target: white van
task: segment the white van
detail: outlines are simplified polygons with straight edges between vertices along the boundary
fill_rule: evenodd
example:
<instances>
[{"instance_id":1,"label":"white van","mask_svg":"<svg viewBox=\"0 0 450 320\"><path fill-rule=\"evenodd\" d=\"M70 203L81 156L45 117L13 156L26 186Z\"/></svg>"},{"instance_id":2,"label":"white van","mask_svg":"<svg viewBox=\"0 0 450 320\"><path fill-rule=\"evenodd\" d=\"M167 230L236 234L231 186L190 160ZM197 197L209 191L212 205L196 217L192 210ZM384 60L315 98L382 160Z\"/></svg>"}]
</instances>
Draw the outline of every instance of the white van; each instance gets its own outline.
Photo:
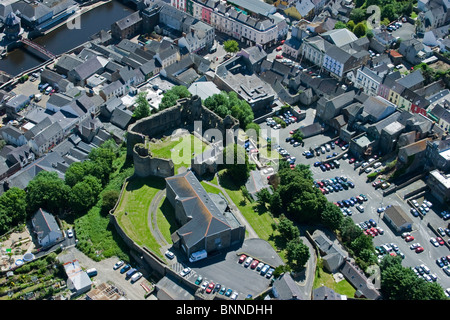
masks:
<instances>
[{"instance_id":1,"label":"white van","mask_svg":"<svg viewBox=\"0 0 450 320\"><path fill-rule=\"evenodd\" d=\"M133 283L137 281L143 276L141 272L138 272L136 273L132 276L130 281L132 282L130 283Z\"/></svg>"},{"instance_id":2,"label":"white van","mask_svg":"<svg viewBox=\"0 0 450 320\"><path fill-rule=\"evenodd\" d=\"M97 275L97 270L95 268L91 268L86 271L86 272L89 277L93 277Z\"/></svg>"},{"instance_id":3,"label":"white van","mask_svg":"<svg viewBox=\"0 0 450 320\"><path fill-rule=\"evenodd\" d=\"M42 94L36 94L34 98L35 101L37 102L41 101L42 97Z\"/></svg>"},{"instance_id":4,"label":"white van","mask_svg":"<svg viewBox=\"0 0 450 320\"><path fill-rule=\"evenodd\" d=\"M191 263L194 262L198 261L207 257L207 253L206 250L202 250L195 252L190 255L189 260Z\"/></svg>"}]
</instances>

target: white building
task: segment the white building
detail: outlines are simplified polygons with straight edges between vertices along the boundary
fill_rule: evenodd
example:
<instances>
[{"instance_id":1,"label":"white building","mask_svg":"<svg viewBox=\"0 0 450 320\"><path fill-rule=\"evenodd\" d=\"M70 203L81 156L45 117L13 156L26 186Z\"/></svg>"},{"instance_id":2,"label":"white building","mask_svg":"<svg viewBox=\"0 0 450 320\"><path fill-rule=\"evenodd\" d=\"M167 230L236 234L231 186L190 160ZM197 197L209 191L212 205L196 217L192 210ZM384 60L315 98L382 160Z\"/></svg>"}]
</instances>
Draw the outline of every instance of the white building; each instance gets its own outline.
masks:
<instances>
[{"instance_id":1,"label":"white building","mask_svg":"<svg viewBox=\"0 0 450 320\"><path fill-rule=\"evenodd\" d=\"M192 7L188 5L186 11L196 18L209 24L219 31L227 34L245 43L249 46L259 44L266 48L266 46L275 44L279 40L285 37L288 31L288 26L285 20L281 15L277 14L275 7L258 0L234 0L233 4L218 0L214 0L203 2L199 0L193 0L189 2Z\"/></svg>"},{"instance_id":2,"label":"white building","mask_svg":"<svg viewBox=\"0 0 450 320\"><path fill-rule=\"evenodd\" d=\"M354 83L356 88L362 88L365 93L373 96L377 96L378 88L382 81L382 77L376 72L365 66L360 67L362 68L357 69L356 74L356 78L355 76Z\"/></svg>"}]
</instances>

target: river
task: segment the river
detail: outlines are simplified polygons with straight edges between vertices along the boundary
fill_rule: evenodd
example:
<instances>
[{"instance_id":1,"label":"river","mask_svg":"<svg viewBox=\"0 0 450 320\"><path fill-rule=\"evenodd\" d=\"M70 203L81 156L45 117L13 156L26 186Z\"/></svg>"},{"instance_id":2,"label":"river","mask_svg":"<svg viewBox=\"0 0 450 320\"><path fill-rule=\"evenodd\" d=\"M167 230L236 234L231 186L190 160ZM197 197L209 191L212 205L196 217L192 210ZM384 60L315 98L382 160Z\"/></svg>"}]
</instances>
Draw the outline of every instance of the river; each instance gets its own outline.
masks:
<instances>
[{"instance_id":1,"label":"river","mask_svg":"<svg viewBox=\"0 0 450 320\"><path fill-rule=\"evenodd\" d=\"M111 24L135 11L131 8L126 6L117 0L113 0L89 11L83 14L80 19L80 29L70 29L66 24L44 36L34 39L33 41L43 46L55 55L60 54L80 45L89 40L89 37L101 30L110 30ZM5 58L0 61L0 69L13 76L32 68L44 62L43 60L28 52L24 49L16 49Z\"/></svg>"}]
</instances>

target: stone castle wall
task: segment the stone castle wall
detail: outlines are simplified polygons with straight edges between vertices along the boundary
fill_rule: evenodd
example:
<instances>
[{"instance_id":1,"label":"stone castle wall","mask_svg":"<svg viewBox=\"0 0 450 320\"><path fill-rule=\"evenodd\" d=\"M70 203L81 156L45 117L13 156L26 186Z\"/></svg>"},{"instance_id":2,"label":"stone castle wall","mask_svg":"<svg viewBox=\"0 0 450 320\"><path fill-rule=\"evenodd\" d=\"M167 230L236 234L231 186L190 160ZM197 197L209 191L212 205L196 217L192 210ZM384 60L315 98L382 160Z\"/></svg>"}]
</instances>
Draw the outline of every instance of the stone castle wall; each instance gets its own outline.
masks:
<instances>
[{"instance_id":1,"label":"stone castle wall","mask_svg":"<svg viewBox=\"0 0 450 320\"><path fill-rule=\"evenodd\" d=\"M215 129L219 130L225 142L233 140L226 140L227 129L231 129L235 130L239 128L239 121L229 115L223 119L213 112L202 105L201 98L195 95L191 98L180 99L175 106L168 108L148 117L139 120L128 128L127 135L127 156L132 157L135 165L135 174L141 177L152 175L163 177L174 175L174 166L171 160L157 158L151 157L151 152L145 151L145 145L146 139L159 138L165 135L170 135L176 130L182 128L205 137L208 140L212 138L208 136L208 129ZM213 136L216 140L220 138Z\"/></svg>"}]
</instances>

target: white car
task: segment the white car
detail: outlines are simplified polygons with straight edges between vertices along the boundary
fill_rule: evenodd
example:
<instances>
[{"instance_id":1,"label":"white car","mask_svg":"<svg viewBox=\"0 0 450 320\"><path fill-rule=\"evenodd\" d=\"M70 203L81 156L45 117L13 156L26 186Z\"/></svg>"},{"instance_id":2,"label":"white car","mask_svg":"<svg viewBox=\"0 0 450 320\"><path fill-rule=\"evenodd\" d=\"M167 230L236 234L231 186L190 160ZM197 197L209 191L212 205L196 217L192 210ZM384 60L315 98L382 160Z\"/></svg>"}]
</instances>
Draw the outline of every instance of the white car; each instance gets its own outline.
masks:
<instances>
[{"instance_id":1,"label":"white car","mask_svg":"<svg viewBox=\"0 0 450 320\"><path fill-rule=\"evenodd\" d=\"M68 229L67 231L67 235L70 239L71 238L73 237L73 233L72 229Z\"/></svg>"},{"instance_id":2,"label":"white car","mask_svg":"<svg viewBox=\"0 0 450 320\"><path fill-rule=\"evenodd\" d=\"M184 277L184 276L188 275L191 271L191 268L187 267L185 268L182 270L181 269L180 275Z\"/></svg>"},{"instance_id":3,"label":"white car","mask_svg":"<svg viewBox=\"0 0 450 320\"><path fill-rule=\"evenodd\" d=\"M231 295L230 297L232 300L236 300L238 296L238 294L235 290Z\"/></svg>"},{"instance_id":4,"label":"white car","mask_svg":"<svg viewBox=\"0 0 450 320\"><path fill-rule=\"evenodd\" d=\"M251 257L247 257L244 263L244 267L248 267L251 263L253 260L253 258Z\"/></svg>"},{"instance_id":5,"label":"white car","mask_svg":"<svg viewBox=\"0 0 450 320\"><path fill-rule=\"evenodd\" d=\"M124 263L124 262L125 261L121 260L117 262L116 262L113 268L115 270L119 269Z\"/></svg>"},{"instance_id":6,"label":"white car","mask_svg":"<svg viewBox=\"0 0 450 320\"><path fill-rule=\"evenodd\" d=\"M411 250L413 250L419 247L420 247L420 243L413 243L410 247Z\"/></svg>"},{"instance_id":7,"label":"white car","mask_svg":"<svg viewBox=\"0 0 450 320\"><path fill-rule=\"evenodd\" d=\"M430 241L435 247L439 247L439 244L437 240L435 239L437 238L432 237L431 236Z\"/></svg>"},{"instance_id":8,"label":"white car","mask_svg":"<svg viewBox=\"0 0 450 320\"><path fill-rule=\"evenodd\" d=\"M168 251L165 252L165 256L170 259L173 259L175 257L174 253L168 250Z\"/></svg>"}]
</instances>

